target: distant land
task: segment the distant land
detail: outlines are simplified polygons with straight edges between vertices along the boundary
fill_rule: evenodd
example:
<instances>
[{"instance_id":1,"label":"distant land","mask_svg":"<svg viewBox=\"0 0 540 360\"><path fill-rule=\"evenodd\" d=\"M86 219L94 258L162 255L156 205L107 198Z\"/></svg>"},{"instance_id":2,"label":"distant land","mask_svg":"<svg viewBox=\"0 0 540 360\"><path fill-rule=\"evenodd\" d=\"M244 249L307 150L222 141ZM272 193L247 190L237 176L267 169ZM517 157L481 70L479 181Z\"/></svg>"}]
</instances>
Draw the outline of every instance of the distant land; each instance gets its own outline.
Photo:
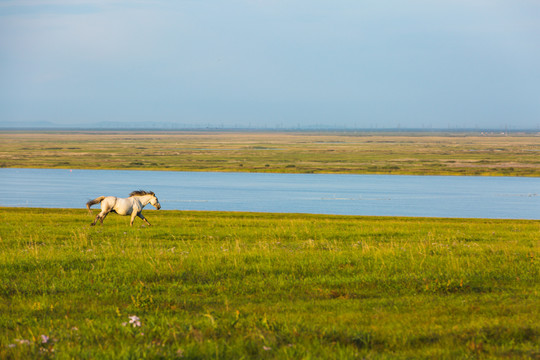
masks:
<instances>
[{"instance_id":1,"label":"distant land","mask_svg":"<svg viewBox=\"0 0 540 360\"><path fill-rule=\"evenodd\" d=\"M227 125L163 122L125 122L103 121L92 123L79 124L77 123L56 123L48 121L30 121L26 122L0 121L0 130L63 130L67 131L72 130L148 130L160 131L173 130L179 131L186 130L205 130L228 131L254 131L258 130L267 131L366 131L370 132L374 131L389 132L399 131L412 132L445 132L449 131L466 132L540 132L540 127L532 128L520 128L512 126L486 128L476 127L467 128L450 126L437 128L429 126L421 127L382 127L372 126L368 127L356 126L344 126L325 124L317 124L301 126L272 125L268 124L234 125Z\"/></svg>"}]
</instances>

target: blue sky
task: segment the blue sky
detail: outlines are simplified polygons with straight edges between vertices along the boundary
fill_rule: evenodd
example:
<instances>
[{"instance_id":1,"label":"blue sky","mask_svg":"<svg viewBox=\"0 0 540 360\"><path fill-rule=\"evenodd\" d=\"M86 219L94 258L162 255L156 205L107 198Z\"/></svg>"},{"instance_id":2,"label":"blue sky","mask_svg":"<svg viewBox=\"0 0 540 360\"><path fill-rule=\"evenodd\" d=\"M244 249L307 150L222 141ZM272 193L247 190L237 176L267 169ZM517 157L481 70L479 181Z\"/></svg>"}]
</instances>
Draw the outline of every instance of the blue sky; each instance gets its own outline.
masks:
<instances>
[{"instance_id":1,"label":"blue sky","mask_svg":"<svg viewBox=\"0 0 540 360\"><path fill-rule=\"evenodd\" d=\"M89 126L104 122L149 123L171 123L193 126L309 127L406 128L540 128L540 1L454 0L372 0L308 0L190 0L168 1L0 0L0 122L48 122Z\"/></svg>"}]
</instances>

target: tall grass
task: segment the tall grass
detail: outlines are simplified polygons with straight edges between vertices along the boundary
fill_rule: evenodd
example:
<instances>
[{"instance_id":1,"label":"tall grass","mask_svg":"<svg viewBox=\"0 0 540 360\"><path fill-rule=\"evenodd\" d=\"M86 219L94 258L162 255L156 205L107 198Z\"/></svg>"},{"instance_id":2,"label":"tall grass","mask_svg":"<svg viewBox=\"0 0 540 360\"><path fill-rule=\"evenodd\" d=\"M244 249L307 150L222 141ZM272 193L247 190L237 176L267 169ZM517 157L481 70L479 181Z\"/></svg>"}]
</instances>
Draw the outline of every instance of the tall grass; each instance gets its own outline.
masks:
<instances>
[{"instance_id":1,"label":"tall grass","mask_svg":"<svg viewBox=\"0 0 540 360\"><path fill-rule=\"evenodd\" d=\"M109 216L103 226L90 227L91 218L82 210L0 208L4 223L0 229L0 358L52 357L57 358L291 358L532 358L540 356L539 275L540 221L392 218L207 212L149 211L146 215L155 226L145 228L140 221L131 229L127 217Z\"/></svg>"}]
</instances>

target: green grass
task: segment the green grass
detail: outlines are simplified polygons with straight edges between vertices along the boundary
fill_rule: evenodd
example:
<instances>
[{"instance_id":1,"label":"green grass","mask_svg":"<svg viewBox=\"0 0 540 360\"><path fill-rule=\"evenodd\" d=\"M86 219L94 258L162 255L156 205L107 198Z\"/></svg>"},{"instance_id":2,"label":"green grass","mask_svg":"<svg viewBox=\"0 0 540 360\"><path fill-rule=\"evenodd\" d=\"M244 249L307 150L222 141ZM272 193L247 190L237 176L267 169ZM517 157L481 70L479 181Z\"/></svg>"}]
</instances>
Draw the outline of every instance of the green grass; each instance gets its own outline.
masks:
<instances>
[{"instance_id":1,"label":"green grass","mask_svg":"<svg viewBox=\"0 0 540 360\"><path fill-rule=\"evenodd\" d=\"M92 217L83 210L0 208L3 223L0 229L0 358L15 359L38 358L159 358L214 359L425 358L539 358L540 349L539 221L360 217L275 214L162 211L145 211L153 227L128 226L130 218L110 215L102 226L89 227ZM131 314L140 317L140 328L129 324ZM43 344L42 334L50 338Z\"/></svg>"}]
</instances>

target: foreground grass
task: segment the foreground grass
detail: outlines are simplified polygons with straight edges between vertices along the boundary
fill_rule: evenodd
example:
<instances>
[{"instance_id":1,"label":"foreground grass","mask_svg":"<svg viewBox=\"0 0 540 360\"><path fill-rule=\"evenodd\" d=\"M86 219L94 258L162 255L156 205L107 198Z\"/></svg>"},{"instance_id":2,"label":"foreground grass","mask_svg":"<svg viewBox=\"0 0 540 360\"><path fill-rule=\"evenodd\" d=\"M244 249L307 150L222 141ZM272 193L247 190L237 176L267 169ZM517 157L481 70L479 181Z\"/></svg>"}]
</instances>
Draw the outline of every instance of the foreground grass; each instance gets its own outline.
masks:
<instances>
[{"instance_id":1,"label":"foreground grass","mask_svg":"<svg viewBox=\"0 0 540 360\"><path fill-rule=\"evenodd\" d=\"M114 169L261 172L288 173L340 173L375 174L540 176L540 137L539 133L482 136L478 134L448 133L366 133L346 132L340 133L324 132L320 133L232 132L5 132L0 132L0 167Z\"/></svg>"},{"instance_id":2,"label":"foreground grass","mask_svg":"<svg viewBox=\"0 0 540 360\"><path fill-rule=\"evenodd\" d=\"M205 212L151 211L145 212L154 227L128 226L129 218L110 215L103 226L89 227L91 217L82 210L0 208L3 224L0 228L0 358L54 357L59 358L277 358L538 358L540 337L539 221L389 218Z\"/></svg>"}]
</instances>

